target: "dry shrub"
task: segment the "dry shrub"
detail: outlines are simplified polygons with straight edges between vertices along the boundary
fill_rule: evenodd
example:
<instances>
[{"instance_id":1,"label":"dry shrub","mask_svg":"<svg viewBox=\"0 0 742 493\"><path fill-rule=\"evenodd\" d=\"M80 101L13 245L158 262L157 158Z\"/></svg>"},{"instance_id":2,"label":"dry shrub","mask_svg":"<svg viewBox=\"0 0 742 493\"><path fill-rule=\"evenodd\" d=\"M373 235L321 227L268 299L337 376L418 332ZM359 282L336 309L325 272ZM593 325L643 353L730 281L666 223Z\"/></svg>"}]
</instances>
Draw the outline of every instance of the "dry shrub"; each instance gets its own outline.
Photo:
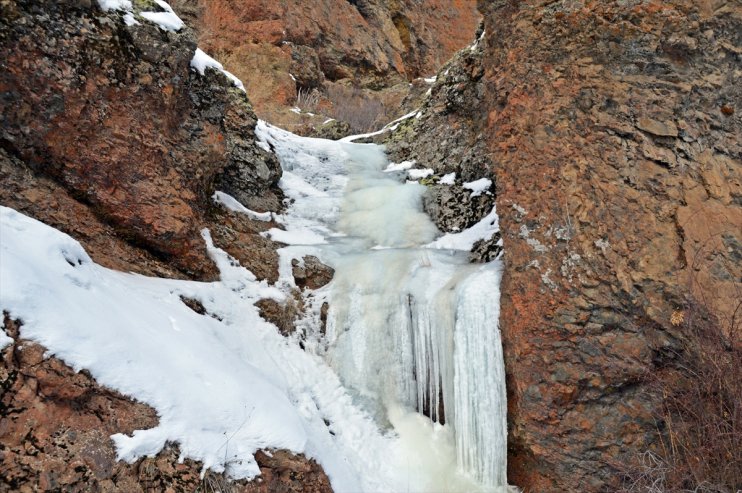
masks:
<instances>
[{"instance_id":1,"label":"dry shrub","mask_svg":"<svg viewBox=\"0 0 742 493\"><path fill-rule=\"evenodd\" d=\"M195 493L232 493L234 489L229 479L223 474L219 474L209 470L205 474L200 486L195 491Z\"/></svg>"},{"instance_id":2,"label":"dry shrub","mask_svg":"<svg viewBox=\"0 0 742 493\"><path fill-rule=\"evenodd\" d=\"M683 332L684 351L675 354L675 365L650 380L652 388L662 400L657 419L660 442L656 452L647 452L630 467L624 469L624 492L699 492L734 493L742 490L742 343L738 336L739 321L732 321L732 331L726 334L717 319L702 305L691 303L684 309L673 314L673 323Z\"/></svg>"},{"instance_id":3,"label":"dry shrub","mask_svg":"<svg viewBox=\"0 0 742 493\"><path fill-rule=\"evenodd\" d=\"M329 84L326 89L328 98L332 104L328 112L328 116L349 124L352 132L358 134L370 132L379 128L389 121L388 111L380 100L359 88L343 86L339 84Z\"/></svg>"},{"instance_id":4,"label":"dry shrub","mask_svg":"<svg viewBox=\"0 0 742 493\"><path fill-rule=\"evenodd\" d=\"M317 111L321 96L320 92L316 89L301 88L297 91L296 106L304 112L309 112L313 113Z\"/></svg>"}]
</instances>

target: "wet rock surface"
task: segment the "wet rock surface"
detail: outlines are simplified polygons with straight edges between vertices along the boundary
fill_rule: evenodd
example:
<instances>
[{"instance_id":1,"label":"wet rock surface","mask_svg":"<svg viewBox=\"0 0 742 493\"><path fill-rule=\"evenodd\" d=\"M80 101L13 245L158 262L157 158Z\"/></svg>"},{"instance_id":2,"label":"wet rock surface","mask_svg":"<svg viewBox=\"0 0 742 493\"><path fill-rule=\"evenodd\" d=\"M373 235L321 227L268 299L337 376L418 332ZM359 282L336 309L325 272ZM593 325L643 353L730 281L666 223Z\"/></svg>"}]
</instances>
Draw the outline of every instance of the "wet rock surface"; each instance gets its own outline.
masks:
<instances>
[{"instance_id":1,"label":"wet rock surface","mask_svg":"<svg viewBox=\"0 0 742 493\"><path fill-rule=\"evenodd\" d=\"M68 197L88 209L100 227L109 228L138 251L143 250L190 278L214 279L217 271L207 255L201 234L216 186L252 207L278 207L277 184L281 169L276 159L256 145L253 130L257 120L246 97L221 74L209 69L203 77L189 67L196 47L194 33L185 27L175 34L143 20L139 25L127 26L118 11L102 12L97 5L49 2L42 5L32 1L3 1L0 22L0 57L3 69L0 75L0 145L12 159L4 158L4 166L15 167L20 161L31 171L25 173L24 188L31 191L33 179L57 185ZM32 216L42 218L45 204L25 208ZM14 205L14 198L4 194L4 205ZM3 183L11 175L3 173Z\"/></svg>"},{"instance_id":2,"label":"wet rock surface","mask_svg":"<svg viewBox=\"0 0 742 493\"><path fill-rule=\"evenodd\" d=\"M117 461L115 448L110 436L116 433L130 434L139 429L146 429L158 425L154 409L98 385L86 371L76 373L58 358L45 356L46 348L19 338L20 324L5 317L3 330L15 340L0 353L0 492L64 491L137 492L172 491L227 491L257 493L280 491L291 492L331 492L329 480L314 461L282 451L258 452L256 458L261 470L260 478L251 482L242 481L232 482L220 475L209 472L201 479L202 464L189 460L180 461L177 446L169 445L155 457L141 459L133 464Z\"/></svg>"}]
</instances>

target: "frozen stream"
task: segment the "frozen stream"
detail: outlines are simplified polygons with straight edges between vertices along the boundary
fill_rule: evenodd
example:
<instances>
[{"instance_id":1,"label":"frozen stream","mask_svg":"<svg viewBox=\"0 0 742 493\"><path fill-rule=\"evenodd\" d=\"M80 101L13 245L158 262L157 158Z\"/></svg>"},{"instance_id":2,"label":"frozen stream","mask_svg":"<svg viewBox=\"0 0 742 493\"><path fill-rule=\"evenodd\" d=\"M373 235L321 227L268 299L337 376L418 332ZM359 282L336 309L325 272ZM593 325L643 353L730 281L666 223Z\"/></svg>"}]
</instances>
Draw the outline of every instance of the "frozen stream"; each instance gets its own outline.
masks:
<instances>
[{"instance_id":1,"label":"frozen stream","mask_svg":"<svg viewBox=\"0 0 742 493\"><path fill-rule=\"evenodd\" d=\"M483 265L468 264L467 252L474 240L492 233L497 226L495 213L470 230L435 241L441 234L420 207L425 186L406 180L406 171L384 171L389 164L380 146L302 138L260 122L257 136L276 152L284 170L281 186L293 202L282 219L287 231L275 229L268 233L276 240L291 245L281 250L283 283L292 284L291 261L312 253L337 271L331 284L314 294L314 316L303 325L308 348L322 355L333 367L357 404L371 414L379 426L398 433L410 457L424 465L416 469L420 482L450 491L495 490L506 485L506 404L504 368L498 322L501 261ZM326 335L318 333L319 306L326 300L330 307ZM436 424L421 415L424 411Z\"/></svg>"},{"instance_id":2,"label":"frozen stream","mask_svg":"<svg viewBox=\"0 0 742 493\"><path fill-rule=\"evenodd\" d=\"M159 453L167 443L177 444L180 456L202 462L203 468L250 480L261 473L253 454L259 450L285 449L318 460L337 492L502 492L506 487L506 407L502 356L498 328L500 261L484 265L468 265L466 252L477 239L491 236L498 226L495 211L466 231L441 236L419 208L424 186L406 182L404 172L383 172L388 164L380 147L301 138L262 123L257 128L265 146L274 148L286 169L280 185L295 202L277 219L286 229L271 229L268 234L290 246L281 249L280 281L275 287L260 279L212 243L209 229L201 231L205 245L221 274L219 282L201 282L156 278L111 270L96 264L74 238L8 207L0 207L0 310L21 321L20 338L37 342L76 370L87 369L97 382L154 408L159 422L151 428L112 435L118 459L133 462ZM306 317L298 322L296 335L288 339L261 317L255 303L263 298L284 302L294 284L291 261L312 254L337 270L333 282L317 291L305 292L311 305ZM214 198L223 205L262 221L273 215L250 211L226 194L216 193ZM326 301L330 306L326 334L320 330L320 308ZM198 299L206 313L194 312L182 299ZM15 341L0 329L0 351Z\"/></svg>"}]
</instances>

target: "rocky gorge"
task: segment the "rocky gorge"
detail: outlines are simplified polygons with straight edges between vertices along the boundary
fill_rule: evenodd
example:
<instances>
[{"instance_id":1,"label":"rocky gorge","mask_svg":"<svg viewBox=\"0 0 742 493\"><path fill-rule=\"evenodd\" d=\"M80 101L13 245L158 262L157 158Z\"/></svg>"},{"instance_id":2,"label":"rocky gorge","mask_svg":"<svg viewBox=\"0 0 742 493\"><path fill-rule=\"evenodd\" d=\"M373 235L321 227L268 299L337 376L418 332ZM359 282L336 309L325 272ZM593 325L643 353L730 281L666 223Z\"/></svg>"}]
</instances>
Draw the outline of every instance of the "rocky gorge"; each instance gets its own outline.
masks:
<instances>
[{"instance_id":1,"label":"rocky gorge","mask_svg":"<svg viewBox=\"0 0 742 493\"><path fill-rule=\"evenodd\" d=\"M683 439L682 426L695 427L694 417L667 406L672 393L705 386L692 363L706 359L697 327L719 336L718 366L739 374L740 320L742 265L742 89L742 6L734 2L649 1L579 2L494 1L438 3L425 9L415 2L236 3L172 1L177 12L198 29L166 30L148 22L126 23L123 11L101 9L96 1L0 1L1 203L50 225L80 241L95 262L112 269L160 277L212 281L220 274L201 237L202 228L209 228L214 243L261 279L275 284L281 275L280 241L266 232L282 225L233 211L211 199L217 190L228 194L253 211L280 213L286 207L275 150L259 144L255 129L258 119L248 99L263 90L289 108L299 88L310 90L348 81L368 89L388 88L437 71L434 82L418 82L418 94L400 93L414 113L369 140L384 144L390 161L432 171L424 179L423 208L441 233L456 233L480 223L496 206L500 232L472 246L471 262L504 261L499 320L507 381L509 483L529 492L617 491L633 482L646 454L682 462L683 454L666 452L668 440ZM218 489L225 479L217 475L199 476L199 464L179 461L174 446L131 465L117 461L109 435L156 426L157 416L151 408L101 386L19 335L20 322L7 313L3 325L14 342L3 349L0 439L4 491L66 490L139 491ZM712 456L704 442L683 442L699 451L698 465L676 482L665 472L664 491L690 490L702 483L719 492L735 491L742 468L742 408L726 385L699 398L722 401L719 427L728 430L726 456ZM233 482L234 491L330 491L330 481L315 461L284 451L259 455L261 482ZM334 271L309 255L290 265L297 289L289 302L261 301L262 314L289 335L311 306L305 295L330 283ZM192 70L195 47L210 45L214 53L240 58L248 95L218 70ZM350 13L361 19L336 31L323 23ZM284 89L258 87L262 71L272 71ZM155 2L134 0L134 13L164 9ZM467 184L486 179L482 193L472 193ZM199 301L185 299L192 310L206 311Z\"/></svg>"}]
</instances>

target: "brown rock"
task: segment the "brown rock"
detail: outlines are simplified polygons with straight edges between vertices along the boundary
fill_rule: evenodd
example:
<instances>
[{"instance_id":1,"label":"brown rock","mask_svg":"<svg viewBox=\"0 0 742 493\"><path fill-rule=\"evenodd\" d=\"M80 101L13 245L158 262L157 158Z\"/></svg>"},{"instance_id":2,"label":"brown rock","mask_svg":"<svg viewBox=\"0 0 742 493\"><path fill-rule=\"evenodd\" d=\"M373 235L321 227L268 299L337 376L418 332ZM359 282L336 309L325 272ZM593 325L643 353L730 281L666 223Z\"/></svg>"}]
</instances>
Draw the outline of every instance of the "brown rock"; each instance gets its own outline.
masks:
<instances>
[{"instance_id":1,"label":"brown rock","mask_svg":"<svg viewBox=\"0 0 742 493\"><path fill-rule=\"evenodd\" d=\"M334 269L324 264L315 256L308 255L304 257L300 261L296 259L292 259L292 271L295 282L299 288L318 289L324 286L330 282L334 275Z\"/></svg>"},{"instance_id":2,"label":"brown rock","mask_svg":"<svg viewBox=\"0 0 742 493\"><path fill-rule=\"evenodd\" d=\"M713 12L694 2L679 0L660 3L642 3L630 8L612 1L587 5L490 2L483 6L487 33L484 59L487 115L485 133L497 181L497 203L505 249L501 321L507 370L510 420L510 480L528 491L614 491L620 486L615 463L632 460L657 443L657 399L642 376L659 370L678 347L679 331L670 324L671 314L690 297L705 301L721 319L730 322L738 288L742 265L736 258L741 237L742 209L739 204L742 163L742 123L737 116L722 123L718 100L740 104L742 91L732 79L733 63L719 51L733 41L728 34L742 29L742 7L734 4ZM646 134L629 130L633 123Z\"/></svg>"},{"instance_id":3,"label":"brown rock","mask_svg":"<svg viewBox=\"0 0 742 493\"><path fill-rule=\"evenodd\" d=\"M304 126L292 112L284 111L296 104L297 88L323 88L323 81L349 80L358 85L376 90L389 87L434 73L455 51L471 43L480 18L474 0L435 0L422 3L411 0L365 0L350 2L343 0L300 1L277 2L270 0L251 0L240 2L225 0L200 0L201 14L199 18L199 43L207 52L220 53L220 58L227 68L245 81L259 116L297 132ZM398 106L389 106L390 120L402 109Z\"/></svg>"},{"instance_id":4,"label":"brown rock","mask_svg":"<svg viewBox=\"0 0 742 493\"><path fill-rule=\"evenodd\" d=\"M296 329L295 322L300 317L304 310L303 300L299 292L295 291L292 297L288 297L283 303L272 299L262 299L255 303L259 310L260 316L267 321L274 324L282 335L288 336L294 333Z\"/></svg>"},{"instance_id":5,"label":"brown rock","mask_svg":"<svg viewBox=\"0 0 742 493\"><path fill-rule=\"evenodd\" d=\"M281 173L278 162L255 144L253 131L256 119L245 97L225 78L211 69L204 77L189 68L196 46L193 33L187 27L176 33L167 33L148 22L126 27L119 13L80 9L65 3L50 3L43 16L35 15L35 1L13 1L14 14L24 21L0 19L0 55L6 68L0 74L0 88L4 94L0 104L3 149L34 172L25 174L26 199L38 202L39 193L31 183L35 177L49 178L69 195L89 207L97 222L108 225L120 238L162 260L188 276L212 280L217 275L200 234L215 186L246 202L246 196L270 195ZM26 210L48 216L40 205ZM13 160L3 166L17 166Z\"/></svg>"},{"instance_id":6,"label":"brown rock","mask_svg":"<svg viewBox=\"0 0 742 493\"><path fill-rule=\"evenodd\" d=\"M657 136L661 136L678 137L678 130L676 125L671 121L662 122L649 118L643 117L638 119L637 123L637 127L644 131Z\"/></svg>"}]
</instances>

